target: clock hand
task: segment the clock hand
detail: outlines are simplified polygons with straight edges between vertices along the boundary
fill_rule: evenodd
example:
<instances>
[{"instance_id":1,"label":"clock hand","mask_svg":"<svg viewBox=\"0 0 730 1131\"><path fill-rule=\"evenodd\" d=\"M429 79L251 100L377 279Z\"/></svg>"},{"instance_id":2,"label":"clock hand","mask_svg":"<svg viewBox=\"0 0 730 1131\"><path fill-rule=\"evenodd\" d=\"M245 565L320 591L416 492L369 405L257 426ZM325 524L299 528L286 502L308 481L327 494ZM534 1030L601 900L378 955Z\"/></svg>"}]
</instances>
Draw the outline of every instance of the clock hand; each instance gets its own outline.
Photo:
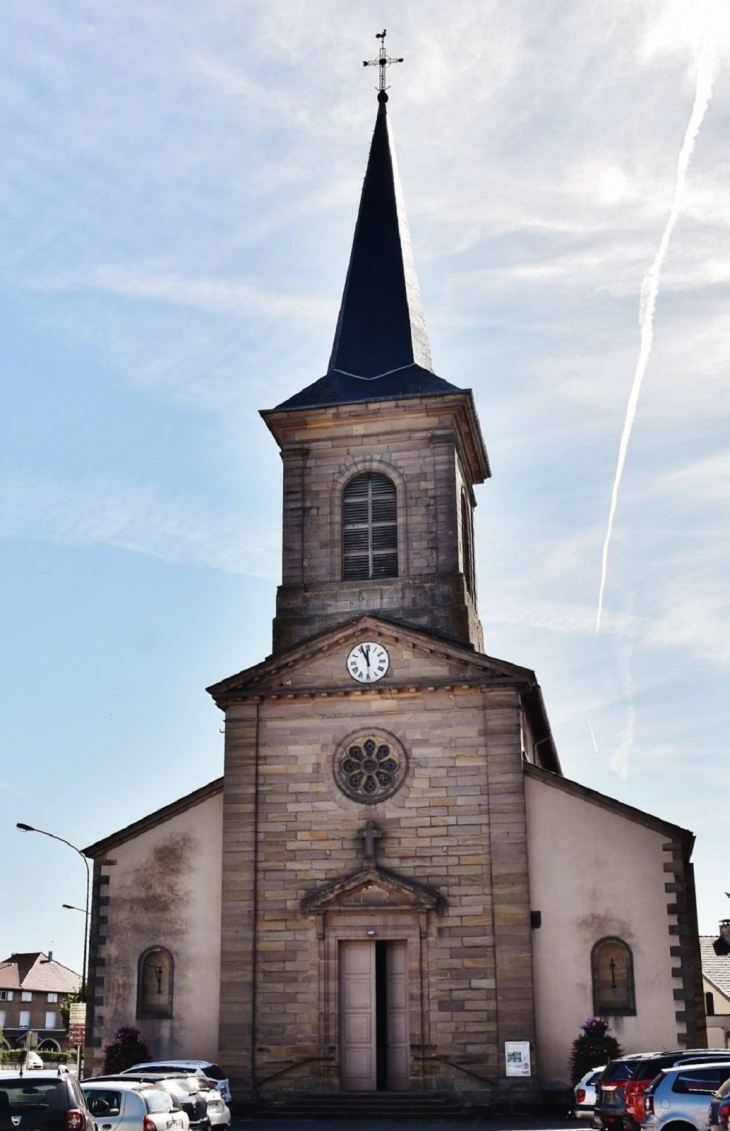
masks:
<instances>
[{"instance_id":1,"label":"clock hand","mask_svg":"<svg viewBox=\"0 0 730 1131\"><path fill-rule=\"evenodd\" d=\"M362 645L360 650L365 657L368 667L370 666L369 651L370 651L369 646Z\"/></svg>"}]
</instances>

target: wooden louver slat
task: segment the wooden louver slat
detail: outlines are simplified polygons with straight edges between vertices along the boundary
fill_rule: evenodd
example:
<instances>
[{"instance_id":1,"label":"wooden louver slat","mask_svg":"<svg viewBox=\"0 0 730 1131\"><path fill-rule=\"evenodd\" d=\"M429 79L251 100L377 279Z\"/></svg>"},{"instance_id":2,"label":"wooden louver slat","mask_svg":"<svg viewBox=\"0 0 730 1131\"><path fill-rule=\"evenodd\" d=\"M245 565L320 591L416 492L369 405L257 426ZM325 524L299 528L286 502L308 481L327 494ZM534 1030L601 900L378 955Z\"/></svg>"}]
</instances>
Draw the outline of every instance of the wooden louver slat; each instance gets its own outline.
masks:
<instances>
[{"instance_id":1,"label":"wooden louver slat","mask_svg":"<svg viewBox=\"0 0 730 1131\"><path fill-rule=\"evenodd\" d=\"M343 580L363 580L398 576L397 543L397 496L395 484L385 475L375 472L366 472L354 477L346 486L343 493Z\"/></svg>"}]
</instances>

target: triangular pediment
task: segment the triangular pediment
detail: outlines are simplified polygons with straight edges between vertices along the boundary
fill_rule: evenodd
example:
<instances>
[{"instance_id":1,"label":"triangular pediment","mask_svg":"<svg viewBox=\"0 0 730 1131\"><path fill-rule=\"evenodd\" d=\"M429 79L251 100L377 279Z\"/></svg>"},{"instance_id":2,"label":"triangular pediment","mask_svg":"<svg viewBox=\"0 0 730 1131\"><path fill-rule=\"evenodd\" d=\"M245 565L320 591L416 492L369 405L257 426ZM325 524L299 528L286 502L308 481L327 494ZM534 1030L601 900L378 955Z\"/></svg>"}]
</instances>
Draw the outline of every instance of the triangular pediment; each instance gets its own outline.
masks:
<instances>
[{"instance_id":1,"label":"triangular pediment","mask_svg":"<svg viewBox=\"0 0 730 1131\"><path fill-rule=\"evenodd\" d=\"M445 905L445 898L433 888L373 865L367 865L356 872L334 880L304 898L301 903L302 910L310 915L330 910L349 910L358 911L368 908L421 911L442 909Z\"/></svg>"},{"instance_id":2,"label":"triangular pediment","mask_svg":"<svg viewBox=\"0 0 730 1131\"><path fill-rule=\"evenodd\" d=\"M372 615L365 615L316 636L208 688L218 705L224 708L231 702L258 694L273 694L284 697L303 692L337 694L342 692L382 690L391 687L417 689L421 687L496 682L534 686L536 677L530 670L477 652L467 646ZM366 641L378 642L388 651L389 665L386 675L372 684L361 684L354 680L346 664L351 650Z\"/></svg>"}]
</instances>

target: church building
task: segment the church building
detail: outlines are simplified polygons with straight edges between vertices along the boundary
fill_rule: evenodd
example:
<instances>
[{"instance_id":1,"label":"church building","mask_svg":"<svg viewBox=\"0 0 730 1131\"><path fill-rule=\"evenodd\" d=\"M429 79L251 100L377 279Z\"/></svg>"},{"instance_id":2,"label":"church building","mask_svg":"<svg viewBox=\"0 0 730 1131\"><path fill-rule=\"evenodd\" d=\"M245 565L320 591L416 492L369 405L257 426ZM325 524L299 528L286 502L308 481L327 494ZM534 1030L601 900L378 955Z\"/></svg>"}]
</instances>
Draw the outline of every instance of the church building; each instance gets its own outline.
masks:
<instances>
[{"instance_id":1,"label":"church building","mask_svg":"<svg viewBox=\"0 0 730 1131\"><path fill-rule=\"evenodd\" d=\"M208 1058L221 1064L236 1097L263 1099L364 1092L455 1094L466 1103L537 1094L567 1086L570 1047L588 1016L606 1016L625 1051L705 1045L706 1031L689 832L564 777L536 673L486 653L478 610L473 526L477 492L491 472L472 392L434 373L388 121L386 92L382 89L328 373L261 416L280 450L283 468L283 553L270 657L208 688L225 719L224 776L84 850L95 861L86 1072L100 1071L104 1047L120 1024L137 1024L156 1058Z\"/></svg>"}]
</instances>

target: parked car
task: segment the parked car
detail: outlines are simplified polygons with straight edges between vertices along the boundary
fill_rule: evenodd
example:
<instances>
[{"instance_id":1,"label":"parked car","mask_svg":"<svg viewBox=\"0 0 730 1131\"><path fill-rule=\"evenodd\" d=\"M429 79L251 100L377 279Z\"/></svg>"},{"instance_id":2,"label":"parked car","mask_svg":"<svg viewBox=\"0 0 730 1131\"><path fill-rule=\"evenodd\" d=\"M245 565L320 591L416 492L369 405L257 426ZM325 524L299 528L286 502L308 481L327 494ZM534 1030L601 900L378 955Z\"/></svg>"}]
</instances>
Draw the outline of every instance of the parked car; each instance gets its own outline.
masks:
<instances>
[{"instance_id":1,"label":"parked car","mask_svg":"<svg viewBox=\"0 0 730 1131\"><path fill-rule=\"evenodd\" d=\"M93 1078L82 1082L81 1086L90 1110L97 1122L98 1131L189 1131L189 1120L176 1098L158 1086L119 1079Z\"/></svg>"},{"instance_id":2,"label":"parked car","mask_svg":"<svg viewBox=\"0 0 730 1131\"><path fill-rule=\"evenodd\" d=\"M686 1131L693 1127L698 1131L707 1131L711 1098L724 1082L730 1078L730 1062L717 1061L713 1063L696 1063L665 1069L654 1079L644 1096L645 1115L642 1124L643 1131L660 1131L671 1124L680 1131L680 1125Z\"/></svg>"},{"instance_id":3,"label":"parked car","mask_svg":"<svg viewBox=\"0 0 730 1131\"><path fill-rule=\"evenodd\" d=\"M231 1126L231 1113L229 1108L220 1092L216 1089L209 1087L207 1079L202 1074L184 1077L188 1082L197 1086L201 1096L207 1101L207 1111L211 1126L227 1128Z\"/></svg>"},{"instance_id":4,"label":"parked car","mask_svg":"<svg viewBox=\"0 0 730 1131\"><path fill-rule=\"evenodd\" d=\"M152 1081L161 1082L165 1080L175 1080L181 1082L192 1091L198 1093L205 1101L207 1105L207 1115L211 1125L215 1127L230 1127L231 1121L231 1112L221 1094L218 1090L210 1087L209 1082L200 1069L195 1075L186 1075L182 1073L168 1076L163 1073L154 1072L139 1074L134 1075ZM181 1096L178 1096L180 1102L184 1104ZM191 1128L193 1128L192 1115L191 1117Z\"/></svg>"},{"instance_id":5,"label":"parked car","mask_svg":"<svg viewBox=\"0 0 730 1131\"><path fill-rule=\"evenodd\" d=\"M701 1050L693 1049L659 1053L645 1058L637 1062L631 1077L626 1084L624 1094L625 1113L624 1118L625 1131L636 1131L645 1117L644 1096L647 1090L660 1071L672 1067L701 1062L706 1063L717 1060L730 1059L730 1050Z\"/></svg>"},{"instance_id":6,"label":"parked car","mask_svg":"<svg viewBox=\"0 0 730 1131\"><path fill-rule=\"evenodd\" d=\"M574 1088L573 1118L594 1120L596 1097L596 1083L604 1070L606 1066L599 1066L588 1071Z\"/></svg>"},{"instance_id":7,"label":"parked car","mask_svg":"<svg viewBox=\"0 0 730 1131\"><path fill-rule=\"evenodd\" d=\"M208 1060L188 1059L171 1059L157 1062L145 1062L132 1066L128 1071L134 1072L145 1071L163 1072L173 1074L202 1072L208 1081L210 1087L216 1088L227 1102L230 1103L231 1095L229 1081L218 1065Z\"/></svg>"},{"instance_id":8,"label":"parked car","mask_svg":"<svg viewBox=\"0 0 730 1131\"><path fill-rule=\"evenodd\" d=\"M709 1123L710 1131L730 1131L730 1078L718 1088L711 1100L709 1111Z\"/></svg>"},{"instance_id":9,"label":"parked car","mask_svg":"<svg viewBox=\"0 0 730 1131\"><path fill-rule=\"evenodd\" d=\"M24 1074L14 1071L0 1073L0 1131L95 1131L95 1124L77 1080L64 1066L54 1070L35 1070Z\"/></svg>"},{"instance_id":10,"label":"parked car","mask_svg":"<svg viewBox=\"0 0 730 1131\"><path fill-rule=\"evenodd\" d=\"M617 1128L623 1129L623 1120L625 1112L624 1095L626 1084L638 1062L656 1054L650 1053L628 1055L611 1061L607 1065L596 1083L596 1093L595 1116L602 1126L612 1131Z\"/></svg>"},{"instance_id":11,"label":"parked car","mask_svg":"<svg viewBox=\"0 0 730 1131\"><path fill-rule=\"evenodd\" d=\"M140 1083L154 1084L163 1089L176 1099L189 1118L190 1131L210 1131L211 1123L208 1114L208 1107L204 1092L208 1092L207 1083L202 1077L158 1072L134 1072L130 1070L120 1074L119 1078L134 1080Z\"/></svg>"},{"instance_id":12,"label":"parked car","mask_svg":"<svg viewBox=\"0 0 730 1131\"><path fill-rule=\"evenodd\" d=\"M122 1073L131 1079L146 1083L156 1083L157 1087L163 1088L178 1100L183 1112L187 1112L190 1123L190 1131L211 1131L211 1122L208 1118L208 1103L204 1093L203 1084L207 1092L207 1082L201 1077L159 1072Z\"/></svg>"}]
</instances>

